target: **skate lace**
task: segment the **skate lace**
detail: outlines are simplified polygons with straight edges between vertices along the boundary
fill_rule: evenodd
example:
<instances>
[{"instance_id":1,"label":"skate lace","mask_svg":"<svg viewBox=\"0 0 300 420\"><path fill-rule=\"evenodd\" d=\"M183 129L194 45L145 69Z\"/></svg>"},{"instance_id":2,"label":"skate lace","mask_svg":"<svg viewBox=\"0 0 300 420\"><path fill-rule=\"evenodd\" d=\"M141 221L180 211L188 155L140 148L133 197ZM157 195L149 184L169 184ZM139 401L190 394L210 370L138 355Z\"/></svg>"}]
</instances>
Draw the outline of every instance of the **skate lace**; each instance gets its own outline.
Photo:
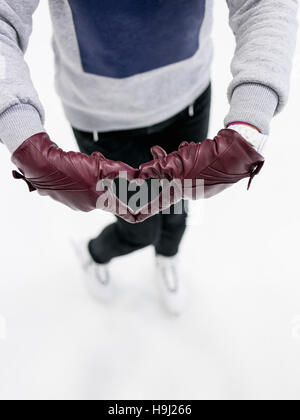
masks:
<instances>
[{"instance_id":1,"label":"skate lace","mask_svg":"<svg viewBox=\"0 0 300 420\"><path fill-rule=\"evenodd\" d=\"M175 264L170 264L167 266L162 267L162 271L164 282L168 290L172 293L176 293L178 290L179 286L179 282L177 270Z\"/></svg>"},{"instance_id":2,"label":"skate lace","mask_svg":"<svg viewBox=\"0 0 300 420\"><path fill-rule=\"evenodd\" d=\"M104 269L99 269L99 267L96 267L96 277L99 283L105 286L107 286L110 282L109 276L108 272Z\"/></svg>"}]
</instances>

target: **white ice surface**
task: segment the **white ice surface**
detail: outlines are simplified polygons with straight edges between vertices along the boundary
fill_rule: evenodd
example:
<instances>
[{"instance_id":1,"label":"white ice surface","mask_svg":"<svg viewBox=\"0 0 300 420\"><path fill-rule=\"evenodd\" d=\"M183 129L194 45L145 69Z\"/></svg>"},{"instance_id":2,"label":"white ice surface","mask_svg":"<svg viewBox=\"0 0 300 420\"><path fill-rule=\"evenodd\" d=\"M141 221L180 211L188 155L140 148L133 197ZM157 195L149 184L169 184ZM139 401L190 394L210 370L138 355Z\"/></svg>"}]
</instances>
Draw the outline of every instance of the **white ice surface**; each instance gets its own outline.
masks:
<instances>
[{"instance_id":1,"label":"white ice surface","mask_svg":"<svg viewBox=\"0 0 300 420\"><path fill-rule=\"evenodd\" d=\"M171 319L161 308L154 281L153 252L148 249L114 262L112 272L118 291L115 301L111 306L102 306L89 299L83 286L81 275L70 244L70 238L94 236L112 219L100 213L85 215L75 213L49 200L27 192L25 185L12 179L9 153L2 146L0 153L1 190L0 229L0 399L291 399L300 397L300 279L299 256L300 234L299 166L300 146L299 124L300 94L300 51L298 45L290 102L285 112L274 121L267 163L262 175L256 179L250 192L246 193L246 184L239 185L205 204L205 217L203 225L190 227L182 248L182 259L190 292L189 311L181 319ZM50 42L51 31L46 2L42 3L35 17L35 29L27 57L34 81L47 112L47 128L54 140L67 149L74 148L74 141L53 88L53 70ZM216 46L214 70L214 97L210 134L215 134L222 124L227 108L226 89L230 79L229 67L234 48L234 41L227 24L226 2L218 2L214 34Z\"/></svg>"}]
</instances>

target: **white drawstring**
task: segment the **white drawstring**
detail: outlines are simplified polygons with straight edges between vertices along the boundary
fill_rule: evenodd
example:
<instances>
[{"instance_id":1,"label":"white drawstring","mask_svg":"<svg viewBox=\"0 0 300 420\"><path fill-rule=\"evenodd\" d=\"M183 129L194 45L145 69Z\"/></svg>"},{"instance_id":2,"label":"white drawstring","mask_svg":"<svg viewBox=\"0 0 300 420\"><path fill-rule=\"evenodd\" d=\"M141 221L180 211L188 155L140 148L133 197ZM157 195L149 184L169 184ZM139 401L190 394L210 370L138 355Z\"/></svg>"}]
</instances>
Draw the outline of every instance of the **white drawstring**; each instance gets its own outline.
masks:
<instances>
[{"instance_id":1,"label":"white drawstring","mask_svg":"<svg viewBox=\"0 0 300 420\"><path fill-rule=\"evenodd\" d=\"M190 117L194 117L195 113L194 107L194 103L190 105L189 108L189 115Z\"/></svg>"},{"instance_id":2,"label":"white drawstring","mask_svg":"<svg viewBox=\"0 0 300 420\"><path fill-rule=\"evenodd\" d=\"M98 142L99 140L99 134L96 130L95 132L94 130L93 135L94 142Z\"/></svg>"}]
</instances>

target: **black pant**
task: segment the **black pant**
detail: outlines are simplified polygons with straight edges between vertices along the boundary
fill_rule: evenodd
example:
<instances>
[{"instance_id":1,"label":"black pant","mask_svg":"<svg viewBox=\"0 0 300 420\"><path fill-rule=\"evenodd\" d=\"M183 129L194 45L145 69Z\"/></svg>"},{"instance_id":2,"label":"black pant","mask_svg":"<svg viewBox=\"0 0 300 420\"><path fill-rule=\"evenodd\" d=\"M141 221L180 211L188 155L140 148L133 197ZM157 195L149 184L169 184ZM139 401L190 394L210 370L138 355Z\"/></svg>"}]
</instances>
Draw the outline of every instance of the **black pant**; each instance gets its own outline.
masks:
<instances>
[{"instance_id":1,"label":"black pant","mask_svg":"<svg viewBox=\"0 0 300 420\"><path fill-rule=\"evenodd\" d=\"M211 86L197 99L193 106L186 109L167 121L147 128L98 134L99 141L95 142L93 133L89 133L73 129L81 152L89 155L97 151L101 152L106 158L113 160L120 160L136 168L142 164L153 159L150 150L152 146L159 145L169 153L175 151L183 141L201 142L207 138L211 99ZM186 222L187 214L185 210L179 215L172 207L171 214L160 214L153 217L140 224L131 224L118 217L115 224L109 226L95 239L90 242L89 247L93 259L100 264L107 263L116 257L123 256L153 244L159 255L170 257L175 256L178 252L180 244L186 229Z\"/></svg>"}]
</instances>

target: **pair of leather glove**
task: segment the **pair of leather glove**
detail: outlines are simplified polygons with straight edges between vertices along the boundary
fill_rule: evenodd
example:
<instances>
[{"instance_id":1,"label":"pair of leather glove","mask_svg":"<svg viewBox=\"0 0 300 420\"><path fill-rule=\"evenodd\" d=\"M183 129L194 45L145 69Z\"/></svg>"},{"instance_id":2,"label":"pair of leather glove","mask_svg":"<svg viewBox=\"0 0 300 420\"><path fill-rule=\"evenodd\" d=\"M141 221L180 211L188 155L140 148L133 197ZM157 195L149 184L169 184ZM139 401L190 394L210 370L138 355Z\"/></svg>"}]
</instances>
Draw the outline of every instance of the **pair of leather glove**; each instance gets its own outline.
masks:
<instances>
[{"instance_id":1,"label":"pair of leather glove","mask_svg":"<svg viewBox=\"0 0 300 420\"><path fill-rule=\"evenodd\" d=\"M167 155L163 149L157 146L152 149L154 160L143 165L139 169L135 169L121 162L112 161L105 158L101 153L97 152L91 156L74 152L65 152L50 140L47 134L43 133L35 135L24 142L13 154L12 160L21 172L13 171L14 178L26 180L31 192L36 190L42 195L47 195L60 202L76 210L88 212L97 208L113 213L131 223L141 222L176 203L182 199L195 199L195 191L201 179L204 184L204 194L206 198L212 197L231 185L245 178L250 178L249 186L254 177L259 173L264 163L264 158L237 131L226 129L221 131L213 140L207 140L199 144L185 142L180 146L179 150ZM164 201L163 192L154 200L135 213L124 203L116 197L114 189L114 179L125 177L130 181L136 180L140 183L148 179L174 180L172 191L168 200ZM185 180L189 180L189 187L185 188Z\"/></svg>"}]
</instances>

